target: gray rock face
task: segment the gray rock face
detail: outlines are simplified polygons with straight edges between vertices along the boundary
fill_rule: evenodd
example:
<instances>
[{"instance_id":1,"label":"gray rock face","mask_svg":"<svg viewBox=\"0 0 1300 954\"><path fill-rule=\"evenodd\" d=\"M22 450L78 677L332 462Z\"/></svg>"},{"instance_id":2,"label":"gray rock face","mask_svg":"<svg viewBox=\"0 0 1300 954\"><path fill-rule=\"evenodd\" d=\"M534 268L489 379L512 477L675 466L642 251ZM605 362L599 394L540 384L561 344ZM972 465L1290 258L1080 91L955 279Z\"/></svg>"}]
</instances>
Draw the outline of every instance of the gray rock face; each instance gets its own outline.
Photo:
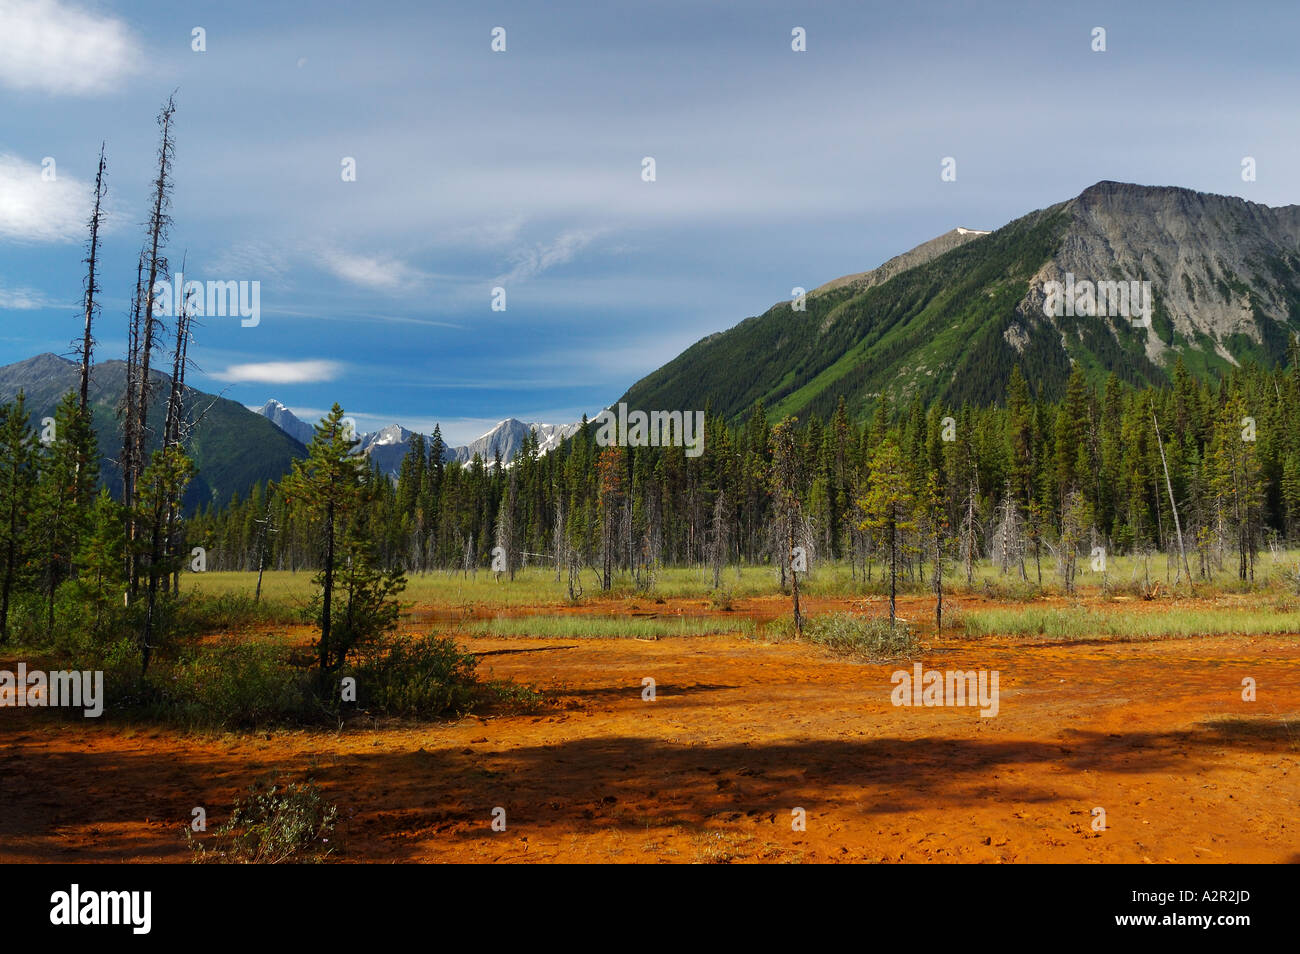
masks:
<instances>
[{"instance_id":1,"label":"gray rock face","mask_svg":"<svg viewBox=\"0 0 1300 954\"><path fill-rule=\"evenodd\" d=\"M540 454L546 454L579 429L579 424L559 425L539 423L527 423L511 417L500 422L491 430L468 445L451 449L451 458L463 463L469 463L477 453L486 464L492 464L498 452L502 461L508 464L517 454L532 430L537 432Z\"/></svg>"},{"instance_id":2,"label":"gray rock face","mask_svg":"<svg viewBox=\"0 0 1300 954\"><path fill-rule=\"evenodd\" d=\"M1075 281L1150 281L1154 301L1173 327L1141 328L1147 357L1159 366L1170 349L1194 346L1213 349L1218 356L1234 364L1245 340L1263 346L1300 320L1296 299L1300 284L1300 206L1271 207L1236 198L1171 187L1151 187L1101 181L1063 205L1071 220L1056 255L1033 277L1021 310L1029 321L1043 316L1043 284L1072 274ZM1108 321L1112 334L1119 334L1116 322Z\"/></svg>"},{"instance_id":3,"label":"gray rock face","mask_svg":"<svg viewBox=\"0 0 1300 954\"><path fill-rule=\"evenodd\" d=\"M313 433L313 427L297 418L288 408L277 400L271 399L255 412L267 418L283 431L296 440L305 445L310 443Z\"/></svg>"},{"instance_id":4,"label":"gray rock face","mask_svg":"<svg viewBox=\"0 0 1300 954\"><path fill-rule=\"evenodd\" d=\"M810 295L817 295L852 285L855 291L860 292L886 281L902 272L927 262L963 244L988 234L988 231L958 227L890 259L873 270L840 277L822 285L812 291Z\"/></svg>"}]
</instances>

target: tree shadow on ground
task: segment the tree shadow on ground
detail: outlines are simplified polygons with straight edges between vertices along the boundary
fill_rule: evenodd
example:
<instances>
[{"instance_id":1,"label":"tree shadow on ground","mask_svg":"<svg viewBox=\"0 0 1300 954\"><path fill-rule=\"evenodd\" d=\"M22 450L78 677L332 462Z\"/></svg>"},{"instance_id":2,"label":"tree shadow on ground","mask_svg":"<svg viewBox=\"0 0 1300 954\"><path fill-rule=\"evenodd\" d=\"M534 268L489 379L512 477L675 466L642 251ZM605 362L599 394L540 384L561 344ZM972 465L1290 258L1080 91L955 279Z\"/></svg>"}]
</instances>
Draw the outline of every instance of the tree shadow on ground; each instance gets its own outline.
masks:
<instances>
[{"instance_id":1,"label":"tree shadow on ground","mask_svg":"<svg viewBox=\"0 0 1300 954\"><path fill-rule=\"evenodd\" d=\"M22 860L186 859L183 831L195 806L205 806L210 826L222 822L236 796L277 766L290 781L314 778L347 819L349 838L379 839L391 861L427 857L435 840L489 838L492 808L507 807L512 831L557 840L597 829L643 831L649 826L700 826L721 820L781 818L795 804L814 812L819 806L884 816L920 806L967 810L974 802L1036 803L1060 798L1040 773L1032 784L1016 778L1019 769L1050 767L1072 781L1090 777L1083 772L1129 775L1180 774L1198 752L1220 758L1218 750L1273 755L1297 753L1297 727L1286 718L1248 719L1212 719L1182 731L1109 733L1075 731L1054 740L917 738L808 739L773 742L682 743L655 737L578 738L495 750L458 743L428 750L336 753L333 733L306 733L321 744L316 751L267 752L260 759L185 749L183 738L117 750L69 750L24 754L27 742L17 741L0 764L0 834L7 855ZM726 687L697 686L700 693Z\"/></svg>"}]
</instances>

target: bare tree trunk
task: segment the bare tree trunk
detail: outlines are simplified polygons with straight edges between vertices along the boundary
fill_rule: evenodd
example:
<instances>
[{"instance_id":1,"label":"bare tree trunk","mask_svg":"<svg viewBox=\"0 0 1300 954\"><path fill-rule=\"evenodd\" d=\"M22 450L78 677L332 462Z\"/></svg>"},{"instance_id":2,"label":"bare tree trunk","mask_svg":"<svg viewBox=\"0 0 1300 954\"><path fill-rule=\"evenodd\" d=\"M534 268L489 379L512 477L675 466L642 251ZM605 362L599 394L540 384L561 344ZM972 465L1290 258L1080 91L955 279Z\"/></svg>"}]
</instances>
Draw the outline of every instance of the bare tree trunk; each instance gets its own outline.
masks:
<instances>
[{"instance_id":1,"label":"bare tree trunk","mask_svg":"<svg viewBox=\"0 0 1300 954\"><path fill-rule=\"evenodd\" d=\"M123 484L122 503L125 511L127 547L125 573L129 599L135 596L134 582L137 578L137 554L133 543L135 536L134 502L138 463L135 457L137 443L135 390L137 386L144 258L145 254L143 248L138 256L136 288L129 321L126 379L122 410L124 414L123 431L123 445L120 464Z\"/></svg>"},{"instance_id":2,"label":"bare tree trunk","mask_svg":"<svg viewBox=\"0 0 1300 954\"><path fill-rule=\"evenodd\" d=\"M167 210L170 199L170 164L175 150L170 128L176 107L171 97L157 116L161 134L158 175L154 183L154 197L149 226L148 281L144 289L143 322L140 345L139 389L135 425L134 459L142 468L146 448L151 356L156 337L162 329L162 322L154 316L154 290L160 269L165 272L167 264L160 252L165 242L170 219ZM135 520L131 520L129 531L132 544L140 532ZM137 565L131 581L131 593L137 592L139 583ZM183 288L174 291L183 299Z\"/></svg>"},{"instance_id":3,"label":"bare tree trunk","mask_svg":"<svg viewBox=\"0 0 1300 954\"><path fill-rule=\"evenodd\" d=\"M326 686L329 656L329 643L331 630L332 600L334 573L335 547L335 526L334 503L332 498L327 505L326 516L326 543L323 585L323 599L321 623L321 634L319 655L322 693Z\"/></svg>"},{"instance_id":4,"label":"bare tree trunk","mask_svg":"<svg viewBox=\"0 0 1300 954\"><path fill-rule=\"evenodd\" d=\"M897 569L897 532L895 522L891 515L889 527L890 567L890 596L889 603L891 628L896 624L896 591Z\"/></svg>"},{"instance_id":5,"label":"bare tree trunk","mask_svg":"<svg viewBox=\"0 0 1300 954\"><path fill-rule=\"evenodd\" d=\"M967 513L963 527L965 567L968 587L973 586L973 571L975 540L975 507L977 492L977 487L973 481L969 489L967 504Z\"/></svg>"},{"instance_id":6,"label":"bare tree trunk","mask_svg":"<svg viewBox=\"0 0 1300 954\"><path fill-rule=\"evenodd\" d=\"M559 583L561 579L561 569L564 563L565 526L563 498L557 500L553 539L555 563L555 582Z\"/></svg>"},{"instance_id":7,"label":"bare tree trunk","mask_svg":"<svg viewBox=\"0 0 1300 954\"><path fill-rule=\"evenodd\" d=\"M1180 519L1175 501L1166 458L1157 419L1153 410L1152 415L1159 448L1166 485L1176 530L1177 538L1182 565L1182 569L1186 572L1190 587L1192 580L1192 576L1188 565L1182 536Z\"/></svg>"},{"instance_id":8,"label":"bare tree trunk","mask_svg":"<svg viewBox=\"0 0 1300 954\"><path fill-rule=\"evenodd\" d=\"M96 177L93 210L89 225L90 232L87 262L88 266L84 304L84 328L80 351L81 364L79 408L83 416L87 413L90 372L94 342L92 328L97 307L95 297L99 290L96 273L98 253L98 236L101 218L102 202L104 195L105 148L102 142Z\"/></svg>"},{"instance_id":9,"label":"bare tree trunk","mask_svg":"<svg viewBox=\"0 0 1300 954\"><path fill-rule=\"evenodd\" d=\"M790 575L792 594L793 618L796 636L802 637L803 629L803 617L801 611L798 576L794 566L795 532L795 521L793 514L789 514L786 521L787 527L787 551L786 561L790 568Z\"/></svg>"},{"instance_id":10,"label":"bare tree trunk","mask_svg":"<svg viewBox=\"0 0 1300 954\"><path fill-rule=\"evenodd\" d=\"M934 533L933 586L936 597L935 613L936 625L936 636L942 633L943 594L943 576L942 543L941 532L936 525Z\"/></svg>"}]
</instances>

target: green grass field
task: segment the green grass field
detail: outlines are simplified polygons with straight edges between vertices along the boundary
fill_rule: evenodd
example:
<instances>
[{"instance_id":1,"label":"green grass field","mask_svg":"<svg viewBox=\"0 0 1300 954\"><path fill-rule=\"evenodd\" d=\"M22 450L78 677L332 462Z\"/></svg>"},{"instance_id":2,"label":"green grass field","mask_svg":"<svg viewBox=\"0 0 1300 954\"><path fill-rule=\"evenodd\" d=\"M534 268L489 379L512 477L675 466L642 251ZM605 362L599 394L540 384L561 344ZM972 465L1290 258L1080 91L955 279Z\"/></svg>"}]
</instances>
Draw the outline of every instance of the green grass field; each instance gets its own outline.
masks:
<instances>
[{"instance_id":1,"label":"green grass field","mask_svg":"<svg viewBox=\"0 0 1300 954\"><path fill-rule=\"evenodd\" d=\"M1211 609L1175 607L1138 613L1111 608L1103 609L1080 607L1052 608L1022 607L973 610L962 614L960 623L965 635L973 636L1041 637L1051 641L1099 637L1136 640L1222 635L1300 635L1300 609L1227 607Z\"/></svg>"},{"instance_id":2,"label":"green grass field","mask_svg":"<svg viewBox=\"0 0 1300 954\"><path fill-rule=\"evenodd\" d=\"M567 603L567 584L556 581L553 567L527 567L517 572L513 582L483 569L471 574L441 571L409 575L403 605L494 608L562 606ZM948 566L945 575L945 591L955 595L975 593L1015 601L1031 601L1041 596L1062 593L1054 560L1042 559L1043 584L1040 590L1032 558L1026 565L1028 581L1022 580L1017 567L1004 574L999 567L982 560L976 566L972 586L968 587L963 566ZM582 576L583 598L682 598L713 599L712 572L706 568L659 568L649 586L637 587L627 574L617 577L611 594L602 594L595 571L585 570ZM1173 564L1162 555L1144 561L1138 557L1110 557L1105 574L1090 570L1090 561L1081 557L1077 586L1081 593L1130 592L1146 580L1169 583L1173 578ZM885 593L880 566L875 566L871 583L853 579L847 563L818 563L801 582L802 592L815 597L848 597ZM1300 574L1300 550L1261 553L1256 566L1256 590L1297 593ZM721 573L721 593L734 599L778 595L778 572L770 566L728 567ZM313 572L268 571L263 577L263 597L269 600L305 604L312 594ZM249 572L211 572L185 575L184 584L193 591L209 594L253 594L257 574ZM1235 579L1235 564L1227 559L1223 570L1207 583L1195 583L1197 595L1251 592L1252 588ZM900 592L929 593L928 583L900 580ZM1180 595L1188 592L1185 582L1178 587Z\"/></svg>"}]
</instances>

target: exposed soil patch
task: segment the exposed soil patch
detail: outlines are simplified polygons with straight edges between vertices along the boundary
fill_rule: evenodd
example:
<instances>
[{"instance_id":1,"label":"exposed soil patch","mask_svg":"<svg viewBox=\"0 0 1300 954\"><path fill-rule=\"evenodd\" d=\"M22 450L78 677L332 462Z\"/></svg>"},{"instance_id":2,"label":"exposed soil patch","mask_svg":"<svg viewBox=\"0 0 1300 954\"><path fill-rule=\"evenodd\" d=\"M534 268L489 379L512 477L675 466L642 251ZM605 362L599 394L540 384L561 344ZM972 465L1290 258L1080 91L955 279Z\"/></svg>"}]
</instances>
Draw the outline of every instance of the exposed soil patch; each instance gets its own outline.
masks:
<instances>
[{"instance_id":1,"label":"exposed soil patch","mask_svg":"<svg viewBox=\"0 0 1300 954\"><path fill-rule=\"evenodd\" d=\"M182 832L195 806L205 806L211 828L223 821L236 794L272 771L316 780L340 809L340 861L952 861L1275 862L1300 860L1300 644L1293 638L1227 637L1140 643L1045 645L1013 640L934 640L921 662L932 669L998 669L1001 711L984 719L975 708L895 708L890 699L892 665L868 665L828 657L813 647L722 636L657 640L474 638L482 674L534 684L556 697L557 706L538 715L469 717L456 723L213 736L76 719L38 710L0 708L0 861L182 861L188 857ZM1243 702L1240 682L1248 675L1258 683L1258 701ZM806 810L807 831L791 831L794 808ZM492 810L507 811L507 831L492 831ZM642 700L644 676L656 680L656 701ZM1104 808L1107 831L1093 831L1093 808Z\"/></svg>"}]
</instances>

